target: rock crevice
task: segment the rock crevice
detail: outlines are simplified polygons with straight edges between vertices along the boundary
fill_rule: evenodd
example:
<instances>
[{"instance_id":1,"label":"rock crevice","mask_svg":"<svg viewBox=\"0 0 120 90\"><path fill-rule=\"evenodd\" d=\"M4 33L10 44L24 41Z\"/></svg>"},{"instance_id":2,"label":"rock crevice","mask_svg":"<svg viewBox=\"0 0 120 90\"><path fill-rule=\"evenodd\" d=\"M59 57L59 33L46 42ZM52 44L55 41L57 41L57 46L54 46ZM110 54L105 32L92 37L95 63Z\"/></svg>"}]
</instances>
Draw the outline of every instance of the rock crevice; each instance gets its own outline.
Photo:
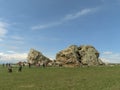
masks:
<instances>
[{"instance_id":1,"label":"rock crevice","mask_svg":"<svg viewBox=\"0 0 120 90\"><path fill-rule=\"evenodd\" d=\"M75 65L73 66L82 65L90 65L88 66L97 65L102 65L103 63L99 58L99 53L93 46L89 45L85 45L79 46L79 47L75 45L72 45L66 49L61 51L57 53L56 57L56 61L62 62L63 65Z\"/></svg>"}]
</instances>

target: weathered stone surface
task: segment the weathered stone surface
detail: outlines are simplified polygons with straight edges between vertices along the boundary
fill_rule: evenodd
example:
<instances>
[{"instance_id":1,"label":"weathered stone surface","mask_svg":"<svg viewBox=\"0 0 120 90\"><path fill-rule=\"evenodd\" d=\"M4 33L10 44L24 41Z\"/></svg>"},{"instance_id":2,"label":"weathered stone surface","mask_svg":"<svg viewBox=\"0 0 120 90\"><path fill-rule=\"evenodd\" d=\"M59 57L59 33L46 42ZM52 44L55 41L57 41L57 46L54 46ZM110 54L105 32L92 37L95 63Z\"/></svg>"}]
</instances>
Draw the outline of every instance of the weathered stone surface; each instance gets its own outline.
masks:
<instances>
[{"instance_id":1,"label":"weathered stone surface","mask_svg":"<svg viewBox=\"0 0 120 90\"><path fill-rule=\"evenodd\" d=\"M40 63L47 63L51 61L50 59L46 57L40 52L34 49L30 49L30 53L29 51L28 56L27 58L28 62L32 64L38 63L42 64Z\"/></svg>"},{"instance_id":2,"label":"weathered stone surface","mask_svg":"<svg viewBox=\"0 0 120 90\"><path fill-rule=\"evenodd\" d=\"M60 53L57 53L56 57L56 61L61 62L62 62L63 65L68 64L69 65L73 65L78 64L78 62L80 59L80 57L78 53L78 47L75 45L73 45L68 48L59 52Z\"/></svg>"},{"instance_id":3,"label":"weathered stone surface","mask_svg":"<svg viewBox=\"0 0 120 90\"><path fill-rule=\"evenodd\" d=\"M63 65L66 65L71 66L69 65L73 66L86 65L92 66L90 65L100 65L104 63L99 59L99 52L92 46L88 45L84 45L79 47L75 45L73 45L67 48L68 49L63 50L58 53L57 53L56 57L56 61L62 62Z\"/></svg>"}]
</instances>

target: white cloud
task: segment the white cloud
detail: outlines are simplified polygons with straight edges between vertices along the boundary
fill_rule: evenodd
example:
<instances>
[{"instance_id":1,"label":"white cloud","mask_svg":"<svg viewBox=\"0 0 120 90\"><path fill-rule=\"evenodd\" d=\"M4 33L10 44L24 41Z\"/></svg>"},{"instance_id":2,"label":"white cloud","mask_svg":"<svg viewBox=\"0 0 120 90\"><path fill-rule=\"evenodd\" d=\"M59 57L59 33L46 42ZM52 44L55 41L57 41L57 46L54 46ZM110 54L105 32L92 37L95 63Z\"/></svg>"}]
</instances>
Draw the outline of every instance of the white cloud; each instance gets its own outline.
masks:
<instances>
[{"instance_id":1,"label":"white cloud","mask_svg":"<svg viewBox=\"0 0 120 90\"><path fill-rule=\"evenodd\" d=\"M15 40L10 42L13 44L15 44L20 45L26 43L24 41L20 40ZM12 45L12 47L13 47L13 46Z\"/></svg>"},{"instance_id":2,"label":"white cloud","mask_svg":"<svg viewBox=\"0 0 120 90\"><path fill-rule=\"evenodd\" d=\"M103 62L107 64L108 63L110 62L108 59L104 58L100 58Z\"/></svg>"},{"instance_id":3,"label":"white cloud","mask_svg":"<svg viewBox=\"0 0 120 90\"><path fill-rule=\"evenodd\" d=\"M26 61L27 59L27 53L8 53L10 54L4 53L0 53L0 61L7 63L11 62L14 63L15 61L15 63L19 61ZM11 51L10 50L10 52L11 52Z\"/></svg>"},{"instance_id":4,"label":"white cloud","mask_svg":"<svg viewBox=\"0 0 120 90\"><path fill-rule=\"evenodd\" d=\"M104 52L100 55L102 56L100 57L108 62L113 63L120 63L120 53L115 53L108 51L106 52Z\"/></svg>"},{"instance_id":5,"label":"white cloud","mask_svg":"<svg viewBox=\"0 0 120 90\"><path fill-rule=\"evenodd\" d=\"M108 51L102 53L105 55L109 55L114 54L112 52Z\"/></svg>"},{"instance_id":6,"label":"white cloud","mask_svg":"<svg viewBox=\"0 0 120 90\"><path fill-rule=\"evenodd\" d=\"M8 23L7 23L0 21L0 41L3 41L3 37L5 37L7 33L7 29L6 28L8 27Z\"/></svg>"},{"instance_id":7,"label":"white cloud","mask_svg":"<svg viewBox=\"0 0 120 90\"><path fill-rule=\"evenodd\" d=\"M2 37L1 39L0 37L0 42L3 41Z\"/></svg>"},{"instance_id":8,"label":"white cloud","mask_svg":"<svg viewBox=\"0 0 120 90\"><path fill-rule=\"evenodd\" d=\"M4 35L8 32L7 31L5 28L1 27L0 28L0 37L6 36Z\"/></svg>"},{"instance_id":9,"label":"white cloud","mask_svg":"<svg viewBox=\"0 0 120 90\"><path fill-rule=\"evenodd\" d=\"M22 45L26 42L24 42L24 38L22 36L16 35L11 36L7 37L9 38L9 43L10 43L8 47L10 47L11 44L13 45L11 46L13 49L15 47L16 49L16 46L13 46L14 45Z\"/></svg>"},{"instance_id":10,"label":"white cloud","mask_svg":"<svg viewBox=\"0 0 120 90\"><path fill-rule=\"evenodd\" d=\"M50 23L42 25L37 25L32 27L32 30L43 29L48 28L62 24L62 22L53 22L55 23Z\"/></svg>"},{"instance_id":11,"label":"white cloud","mask_svg":"<svg viewBox=\"0 0 120 90\"><path fill-rule=\"evenodd\" d=\"M82 10L72 14L65 15L65 17L64 17L60 20L56 22L51 22L47 24L39 25L34 26L33 25L32 30L44 29L52 27L65 23L67 21L76 19L82 16L87 15L90 13L92 13L96 11L97 11L98 8L88 8L86 9L82 9Z\"/></svg>"},{"instance_id":12,"label":"white cloud","mask_svg":"<svg viewBox=\"0 0 120 90\"><path fill-rule=\"evenodd\" d=\"M10 50L12 51L6 51L9 53L15 53L17 52Z\"/></svg>"},{"instance_id":13,"label":"white cloud","mask_svg":"<svg viewBox=\"0 0 120 90\"><path fill-rule=\"evenodd\" d=\"M20 47L13 45L15 46L11 45L13 46L9 45L6 45L5 47L12 50L18 50Z\"/></svg>"},{"instance_id":14,"label":"white cloud","mask_svg":"<svg viewBox=\"0 0 120 90\"><path fill-rule=\"evenodd\" d=\"M0 55L3 55L3 53L0 53Z\"/></svg>"},{"instance_id":15,"label":"white cloud","mask_svg":"<svg viewBox=\"0 0 120 90\"><path fill-rule=\"evenodd\" d=\"M6 35L7 31L7 29L6 29L8 25L8 24L4 22L0 22L0 37L2 37Z\"/></svg>"},{"instance_id":16,"label":"white cloud","mask_svg":"<svg viewBox=\"0 0 120 90\"><path fill-rule=\"evenodd\" d=\"M20 36L11 36L12 39L17 40L23 40L24 38Z\"/></svg>"},{"instance_id":17,"label":"white cloud","mask_svg":"<svg viewBox=\"0 0 120 90\"><path fill-rule=\"evenodd\" d=\"M84 9L78 12L73 14L69 14L65 16L63 20L67 21L70 20L75 19L88 14L95 11L97 8L87 8L89 9Z\"/></svg>"}]
</instances>

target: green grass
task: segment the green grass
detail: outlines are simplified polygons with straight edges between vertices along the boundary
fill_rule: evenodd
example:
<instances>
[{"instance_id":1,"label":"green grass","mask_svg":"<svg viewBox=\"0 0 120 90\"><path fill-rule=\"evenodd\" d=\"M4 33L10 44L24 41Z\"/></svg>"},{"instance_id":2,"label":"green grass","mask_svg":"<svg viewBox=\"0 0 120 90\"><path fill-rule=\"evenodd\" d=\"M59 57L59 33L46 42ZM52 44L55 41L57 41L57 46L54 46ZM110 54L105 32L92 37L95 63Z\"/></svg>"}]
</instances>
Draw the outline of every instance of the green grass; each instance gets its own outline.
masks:
<instances>
[{"instance_id":1,"label":"green grass","mask_svg":"<svg viewBox=\"0 0 120 90\"><path fill-rule=\"evenodd\" d=\"M69 68L62 68L54 67L44 68L40 68L34 67L29 69L28 67L23 68L23 71L21 72L17 72L18 68L13 68L13 72L12 73L8 73L7 70L7 68L0 67L0 90L120 90L120 66L115 66L113 67L95 67Z\"/></svg>"}]
</instances>

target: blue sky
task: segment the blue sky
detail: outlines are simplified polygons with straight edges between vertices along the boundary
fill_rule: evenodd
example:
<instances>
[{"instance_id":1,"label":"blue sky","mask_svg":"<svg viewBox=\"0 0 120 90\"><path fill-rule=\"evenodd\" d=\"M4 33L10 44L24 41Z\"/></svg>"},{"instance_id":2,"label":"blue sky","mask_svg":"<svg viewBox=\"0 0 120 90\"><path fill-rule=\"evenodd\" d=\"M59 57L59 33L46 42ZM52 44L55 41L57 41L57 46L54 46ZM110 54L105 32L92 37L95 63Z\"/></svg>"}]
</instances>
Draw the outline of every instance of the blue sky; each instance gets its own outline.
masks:
<instances>
[{"instance_id":1,"label":"blue sky","mask_svg":"<svg viewBox=\"0 0 120 90\"><path fill-rule=\"evenodd\" d=\"M104 60L110 62L120 63L120 48L119 50L120 42L120 24L119 26L120 20L120 0L0 0L0 56L1 56L0 60L1 62L6 61L7 62L14 61L23 60L26 58L28 51L29 53L30 48L34 48L42 52L42 53L50 58L55 58L56 53L63 49L64 49L71 45L93 45L100 53L100 57Z\"/></svg>"}]
</instances>

